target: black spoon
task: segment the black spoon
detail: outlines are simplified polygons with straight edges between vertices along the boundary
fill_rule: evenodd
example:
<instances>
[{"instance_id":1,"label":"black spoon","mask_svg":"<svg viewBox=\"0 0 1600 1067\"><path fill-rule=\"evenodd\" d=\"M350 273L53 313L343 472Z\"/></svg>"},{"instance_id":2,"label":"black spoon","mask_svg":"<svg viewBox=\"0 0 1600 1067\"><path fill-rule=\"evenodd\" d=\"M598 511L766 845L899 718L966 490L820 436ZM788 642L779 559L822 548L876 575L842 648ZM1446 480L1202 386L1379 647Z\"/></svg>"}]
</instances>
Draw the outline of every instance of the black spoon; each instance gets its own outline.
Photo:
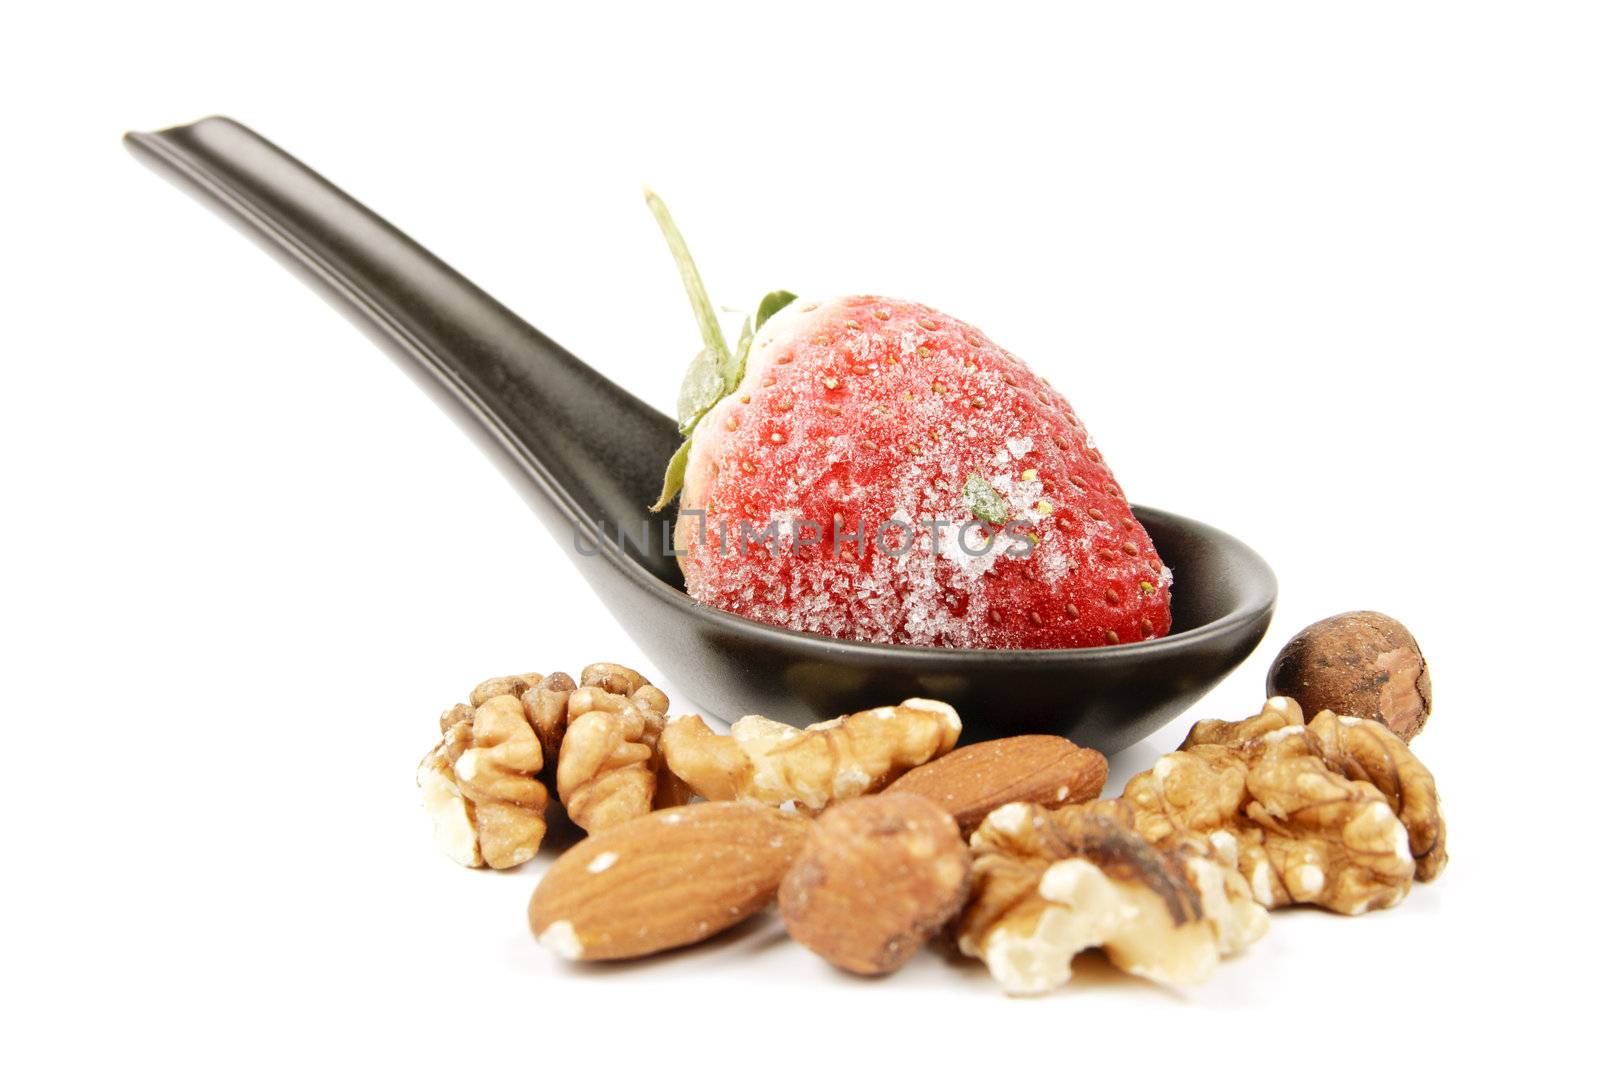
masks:
<instances>
[{"instance_id":1,"label":"black spoon","mask_svg":"<svg viewBox=\"0 0 1600 1067\"><path fill-rule=\"evenodd\" d=\"M723 720L754 712L800 725L916 695L947 699L962 713L965 740L1035 731L1059 733L1111 753L1129 745L1175 718L1247 657L1267 629L1276 596L1276 580L1265 562L1242 542L1212 527L1159 510L1134 508L1175 576L1173 634L1157 640L1104 648L1037 651L956 650L843 641L771 627L701 605L686 595L664 522L648 512L679 439L674 422L595 372L380 218L275 146L230 119L210 118L188 126L126 136L129 149L251 233L391 349L503 466L608 608L683 696Z\"/></svg>"}]
</instances>

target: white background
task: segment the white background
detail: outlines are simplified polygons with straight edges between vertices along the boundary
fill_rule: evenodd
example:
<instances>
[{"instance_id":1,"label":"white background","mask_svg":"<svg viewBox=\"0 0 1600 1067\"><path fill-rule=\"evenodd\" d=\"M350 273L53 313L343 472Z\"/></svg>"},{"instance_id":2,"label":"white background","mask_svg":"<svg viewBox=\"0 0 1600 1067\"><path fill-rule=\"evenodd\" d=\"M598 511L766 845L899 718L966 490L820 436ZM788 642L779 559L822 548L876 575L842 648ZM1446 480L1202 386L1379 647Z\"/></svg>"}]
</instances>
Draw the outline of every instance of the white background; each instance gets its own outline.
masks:
<instances>
[{"instance_id":1,"label":"white background","mask_svg":"<svg viewBox=\"0 0 1600 1067\"><path fill-rule=\"evenodd\" d=\"M1600 354L1596 22L1583 4L1247 4L855 8L817 3L591 10L276 4L254 12L213 4L11 10L0 38L5 381L0 387L5 691L3 1027L21 1062L143 1052L169 1062L316 1056L473 1062L863 1062L875 1058L1061 1062L1365 1062L1569 1046L1590 1010L1594 958L1591 367ZM117 136L218 112L249 123L367 202L599 369L666 408L696 331L638 187L649 180L673 205L717 300L743 307L776 286L816 294L866 290L923 300L969 320L1043 371L1079 408L1131 496L1232 530L1271 560L1283 586L1278 618L1260 651L1198 709L1233 718L1254 711L1271 654L1302 624L1343 609L1378 608L1409 622L1431 660L1438 710L1414 748L1438 775L1450 820L1451 867L1396 911L1357 919L1278 913L1267 938L1195 991L1168 993L1086 959L1070 988L1039 1001L1006 1000L979 969L928 953L889 981L845 979L765 925L709 948L627 967L573 969L544 954L527 935L522 912L539 867L499 875L458 869L434 852L411 778L440 711L485 675L617 659L670 679L672 664L645 664L496 471L384 356L276 263L122 152ZM1114 787L1182 737L1192 714L1114 761Z\"/></svg>"}]
</instances>

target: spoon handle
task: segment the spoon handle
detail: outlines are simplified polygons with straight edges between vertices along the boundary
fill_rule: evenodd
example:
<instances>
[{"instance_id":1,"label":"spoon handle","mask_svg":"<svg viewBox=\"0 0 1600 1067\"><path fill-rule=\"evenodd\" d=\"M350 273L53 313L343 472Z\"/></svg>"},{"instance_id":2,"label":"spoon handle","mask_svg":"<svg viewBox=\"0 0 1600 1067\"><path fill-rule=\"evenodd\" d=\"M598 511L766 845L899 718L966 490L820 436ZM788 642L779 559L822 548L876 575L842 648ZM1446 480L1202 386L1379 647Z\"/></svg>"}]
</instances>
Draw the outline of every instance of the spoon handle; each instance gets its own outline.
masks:
<instances>
[{"instance_id":1,"label":"spoon handle","mask_svg":"<svg viewBox=\"0 0 1600 1067\"><path fill-rule=\"evenodd\" d=\"M678 439L672 422L570 354L418 244L285 152L233 120L215 116L187 126L125 136L131 152L202 199L254 237L375 336L469 429L510 474L570 552L577 538L601 529L638 531ZM677 566L653 543L624 550L659 577L677 583ZM660 540L660 529L651 529L650 543Z\"/></svg>"}]
</instances>

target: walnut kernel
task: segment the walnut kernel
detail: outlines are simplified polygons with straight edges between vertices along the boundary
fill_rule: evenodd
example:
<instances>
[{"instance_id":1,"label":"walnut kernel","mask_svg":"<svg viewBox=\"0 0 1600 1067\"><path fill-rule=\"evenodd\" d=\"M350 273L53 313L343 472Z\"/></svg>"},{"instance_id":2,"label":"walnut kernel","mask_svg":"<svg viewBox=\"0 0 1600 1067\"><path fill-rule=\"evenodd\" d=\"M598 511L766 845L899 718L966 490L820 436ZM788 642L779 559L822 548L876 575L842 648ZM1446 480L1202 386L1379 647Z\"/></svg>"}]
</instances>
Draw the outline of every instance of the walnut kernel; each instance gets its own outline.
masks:
<instances>
[{"instance_id":1,"label":"walnut kernel","mask_svg":"<svg viewBox=\"0 0 1600 1067\"><path fill-rule=\"evenodd\" d=\"M533 858L544 835L548 791L535 777L543 766L543 750L518 698L508 693L490 697L477 707L457 705L441 717L442 740L421 762L416 776L426 806L434 820L436 841L449 857L466 866L514 867Z\"/></svg>"},{"instance_id":2,"label":"walnut kernel","mask_svg":"<svg viewBox=\"0 0 1600 1067\"><path fill-rule=\"evenodd\" d=\"M593 664L580 675L584 684L566 698L568 721L559 756L556 775L558 793L573 823L593 833L638 817L666 804L658 803L658 788L663 772L656 752L668 707L667 696L633 671L611 664ZM671 802L683 802L674 794Z\"/></svg>"},{"instance_id":3,"label":"walnut kernel","mask_svg":"<svg viewBox=\"0 0 1600 1067\"><path fill-rule=\"evenodd\" d=\"M757 716L746 716L733 724L729 737L715 734L695 715L668 722L659 744L668 768L695 793L709 800L748 800L775 806L791 803L817 812L832 802L876 792L908 770L946 753L954 746L961 729L960 719L948 703L915 697L894 706L872 709L800 729Z\"/></svg>"},{"instance_id":4,"label":"walnut kernel","mask_svg":"<svg viewBox=\"0 0 1600 1067\"><path fill-rule=\"evenodd\" d=\"M496 696L509 695L517 697L522 703L525 716L540 740L545 761L550 764L556 760L567 723L566 699L576 687L571 677L559 671L548 675L529 673L496 677L479 683L470 694L470 704L475 707Z\"/></svg>"},{"instance_id":5,"label":"walnut kernel","mask_svg":"<svg viewBox=\"0 0 1600 1067\"><path fill-rule=\"evenodd\" d=\"M1255 719L1233 724L1199 723L1180 751L1162 757L1151 770L1132 778L1123 793L1135 829L1158 847L1173 849L1226 836L1256 900L1269 909L1301 902L1352 915L1404 900L1414 878L1432 879L1446 862L1444 829L1432 776L1399 740L1378 723L1321 713L1305 726L1293 723L1300 710L1285 698L1273 698Z\"/></svg>"},{"instance_id":6,"label":"walnut kernel","mask_svg":"<svg viewBox=\"0 0 1600 1067\"><path fill-rule=\"evenodd\" d=\"M1072 959L1085 948L1100 947L1121 970L1164 983L1190 984L1207 978L1220 958L1261 936L1265 929L1265 915L1236 885L1230 897L1223 867L1207 854L1159 849L1130 829L1115 802L1093 802L1052 810L1025 803L1010 804L993 811L972 837L974 868L971 901L958 926L960 951L982 959L1008 994L1038 994L1063 984L1070 978Z\"/></svg>"}]
</instances>

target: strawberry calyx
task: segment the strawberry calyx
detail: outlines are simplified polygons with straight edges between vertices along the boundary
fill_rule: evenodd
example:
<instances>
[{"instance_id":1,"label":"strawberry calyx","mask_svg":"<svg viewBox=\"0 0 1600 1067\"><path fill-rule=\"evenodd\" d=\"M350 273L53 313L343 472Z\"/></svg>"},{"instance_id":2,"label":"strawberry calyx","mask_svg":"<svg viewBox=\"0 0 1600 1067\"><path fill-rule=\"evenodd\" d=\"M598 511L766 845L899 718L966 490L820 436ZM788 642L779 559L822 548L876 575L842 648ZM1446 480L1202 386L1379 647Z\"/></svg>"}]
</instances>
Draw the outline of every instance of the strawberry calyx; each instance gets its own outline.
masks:
<instances>
[{"instance_id":1,"label":"strawberry calyx","mask_svg":"<svg viewBox=\"0 0 1600 1067\"><path fill-rule=\"evenodd\" d=\"M702 335L703 347L690 363L680 388L677 403L678 430L686 438L668 462L660 495L650 510L659 511L666 507L683 487L693 430L708 411L740 386L754 336L771 316L796 299L796 294L782 290L770 292L762 299L754 316L746 316L737 345L730 351L715 310L685 241L662 200L652 191L645 190L646 203L658 223L675 262Z\"/></svg>"}]
</instances>

